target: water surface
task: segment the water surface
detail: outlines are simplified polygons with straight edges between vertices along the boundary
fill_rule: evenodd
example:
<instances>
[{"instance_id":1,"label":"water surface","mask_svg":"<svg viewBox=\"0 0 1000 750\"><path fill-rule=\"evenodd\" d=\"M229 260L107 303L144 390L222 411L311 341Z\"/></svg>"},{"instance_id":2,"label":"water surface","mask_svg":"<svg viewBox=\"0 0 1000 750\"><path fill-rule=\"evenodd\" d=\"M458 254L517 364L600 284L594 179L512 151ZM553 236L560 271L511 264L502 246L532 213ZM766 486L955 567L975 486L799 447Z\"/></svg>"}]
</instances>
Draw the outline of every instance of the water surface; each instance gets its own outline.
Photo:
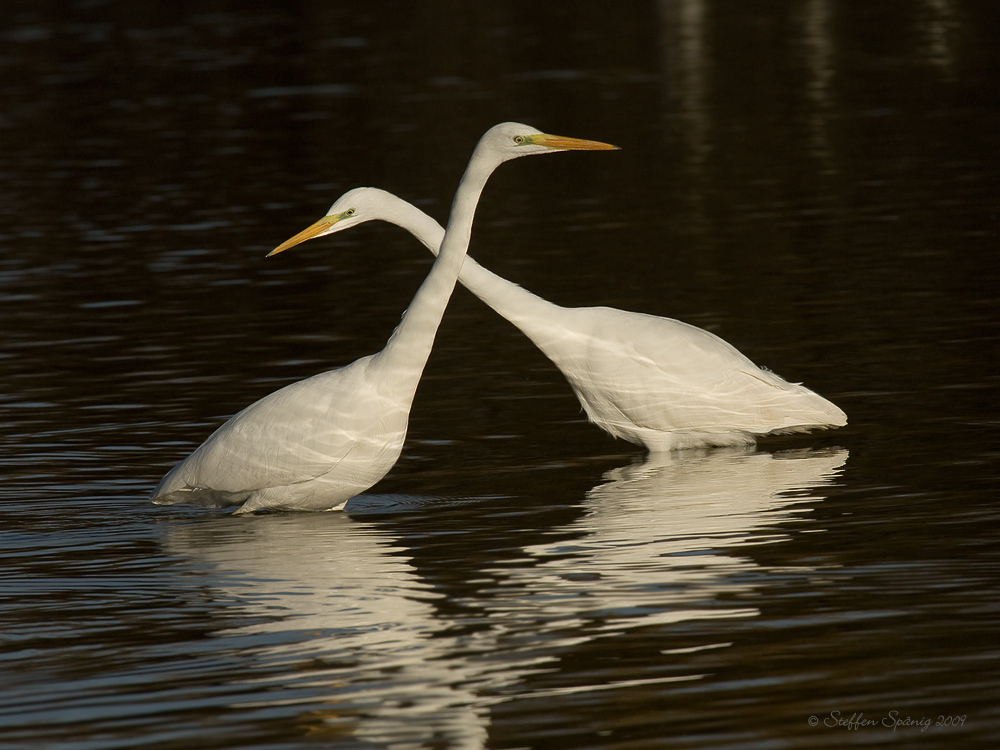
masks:
<instances>
[{"instance_id":1,"label":"water surface","mask_svg":"<svg viewBox=\"0 0 1000 750\"><path fill-rule=\"evenodd\" d=\"M0 371L0 739L11 748L564 748L993 747L1000 738L998 702L997 312L1000 119L996 14L986 1L745 3L688 1L605 5L460 7L435 1L400 10L310 3L201 11L144 2L0 10L0 315L4 321ZM470 251L489 268L562 305L608 305L682 319L721 335L759 363L821 392L849 413L848 429L769 441L750 451L685 452L656 462L588 425L562 376L513 328L460 289L452 300L413 408L408 444L394 472L339 514L235 516L147 502L161 475L234 411L284 384L379 350L432 262L429 254L397 228L370 224L265 261L264 253L320 216L348 188L370 184L393 191L445 221L453 190L478 135L502 119L623 146L614 154L566 154L502 166L484 192Z\"/></svg>"}]
</instances>

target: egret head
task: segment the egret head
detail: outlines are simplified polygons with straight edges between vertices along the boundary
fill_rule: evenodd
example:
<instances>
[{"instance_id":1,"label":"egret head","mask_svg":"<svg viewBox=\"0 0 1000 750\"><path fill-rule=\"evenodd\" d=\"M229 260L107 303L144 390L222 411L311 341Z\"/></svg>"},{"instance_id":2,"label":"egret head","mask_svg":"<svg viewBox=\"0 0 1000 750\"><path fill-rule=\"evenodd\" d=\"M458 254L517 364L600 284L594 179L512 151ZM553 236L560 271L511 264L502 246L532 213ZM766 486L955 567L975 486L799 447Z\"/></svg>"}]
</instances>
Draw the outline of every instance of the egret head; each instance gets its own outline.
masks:
<instances>
[{"instance_id":1,"label":"egret head","mask_svg":"<svg viewBox=\"0 0 1000 750\"><path fill-rule=\"evenodd\" d=\"M391 201L399 202L394 196L376 188L362 187L350 190L335 201L324 217L286 241L267 254L269 257L310 239L323 236L367 221L382 218L383 208Z\"/></svg>"},{"instance_id":2,"label":"egret head","mask_svg":"<svg viewBox=\"0 0 1000 750\"><path fill-rule=\"evenodd\" d=\"M527 155L572 150L615 150L619 148L606 143L546 134L526 125L508 122L494 126L483 135L470 162L470 170L475 164L484 181L493 167L505 161ZM320 237L374 219L391 220L401 201L390 194L374 188L356 188L346 193L337 200L324 217L272 250L267 256L279 253L312 238Z\"/></svg>"},{"instance_id":3,"label":"egret head","mask_svg":"<svg viewBox=\"0 0 1000 750\"><path fill-rule=\"evenodd\" d=\"M547 134L527 125L510 122L497 124L485 133L477 146L477 151L484 149L492 152L499 161L505 161L527 155L572 150L618 150L617 146L600 142Z\"/></svg>"}]
</instances>

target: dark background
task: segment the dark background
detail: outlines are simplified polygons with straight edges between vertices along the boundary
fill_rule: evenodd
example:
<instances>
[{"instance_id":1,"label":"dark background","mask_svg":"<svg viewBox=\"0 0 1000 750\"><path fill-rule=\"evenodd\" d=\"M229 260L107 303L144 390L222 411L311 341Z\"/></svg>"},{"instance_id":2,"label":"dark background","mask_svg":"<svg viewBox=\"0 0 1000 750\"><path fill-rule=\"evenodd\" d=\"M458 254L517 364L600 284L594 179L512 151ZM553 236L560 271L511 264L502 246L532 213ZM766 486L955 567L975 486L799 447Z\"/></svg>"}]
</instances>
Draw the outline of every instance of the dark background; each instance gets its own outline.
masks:
<instances>
[{"instance_id":1,"label":"dark background","mask_svg":"<svg viewBox=\"0 0 1000 750\"><path fill-rule=\"evenodd\" d=\"M444 223L454 189L478 136L504 119L622 146L620 153L568 154L505 165L491 178L479 208L470 254L498 273L561 305L608 305L681 319L716 332L756 361L829 397L850 415L846 430L764 443L763 452L843 450L834 484L802 480L799 521L747 520L737 557L754 570L723 575L707 606L754 605L757 616L670 627L640 608L627 617L653 619L604 641L597 621L556 620L559 639L537 634L539 654L558 662L551 685L532 684L499 638L497 671L510 666L508 687L491 691L456 677L490 721L490 747L656 747L817 746L896 741L913 746L990 746L998 737L996 695L998 223L1000 208L1000 13L986 0L663 1L658 3L11 3L0 8L0 560L11 599L2 607L4 668L32 671L31 688L0 695L0 726L26 746L180 746L189 730L208 747L296 746L322 723L315 715L232 709L239 697L208 686L236 684L261 643L209 645L228 621L258 612L204 572L242 560L239 544L207 563L199 556L245 527L219 514L149 507L146 498L162 474L232 413L283 384L380 350L432 262L429 254L398 228L373 223L265 260L268 250L320 217L344 190L374 184L419 205ZM370 527L390 540L417 580L458 606L436 605L432 631L502 633L485 613L532 611L538 591L506 570L535 546L580 535L605 472L642 460L638 450L588 425L563 377L512 327L460 288L455 292L414 404L408 442L397 468L340 520L282 521L333 534L347 546ZM687 485L668 476L617 501L663 526L621 527L640 555L620 570L660 565ZM907 734L809 728L806 717L852 712L968 715L963 727ZM728 643L706 660L665 667L657 657L690 641ZM676 670L702 676L698 690L640 687ZM654 576L642 591L685 598L690 579ZM719 459L713 473L734 472L724 496L740 501L740 470ZM182 654L183 691L156 666ZM367 685L368 673L345 666L330 683ZM126 642L135 650L129 668L111 669ZM736 580L753 592L735 605L726 593ZM603 693L597 686L633 678L639 687ZM153 711L159 691L185 703ZM608 583L619 603L644 596ZM511 591L497 605L482 579ZM199 544L170 544L190 526ZM531 619L509 627L531 639ZM290 569L274 578L306 587ZM302 676L294 660L281 684ZM764 546L748 530L763 522Z\"/></svg>"}]
</instances>

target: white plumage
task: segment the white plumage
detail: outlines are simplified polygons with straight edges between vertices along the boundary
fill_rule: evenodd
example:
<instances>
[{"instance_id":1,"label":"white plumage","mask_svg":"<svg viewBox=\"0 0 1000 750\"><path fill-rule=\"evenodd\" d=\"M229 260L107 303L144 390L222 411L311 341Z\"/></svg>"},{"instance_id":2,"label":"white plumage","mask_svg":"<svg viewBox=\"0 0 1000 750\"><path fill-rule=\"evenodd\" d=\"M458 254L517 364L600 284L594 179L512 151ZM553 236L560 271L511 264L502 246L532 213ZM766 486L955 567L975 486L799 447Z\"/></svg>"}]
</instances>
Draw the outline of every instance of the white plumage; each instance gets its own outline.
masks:
<instances>
[{"instance_id":1,"label":"white plumage","mask_svg":"<svg viewBox=\"0 0 1000 750\"><path fill-rule=\"evenodd\" d=\"M605 307L565 308L552 303L499 276L466 257L458 281L522 331L560 369L572 387L590 420L612 435L643 446L652 452L693 447L753 444L758 436L844 426L848 420L841 409L816 393L757 366L734 347L712 333L677 320ZM370 220L383 220L405 228L436 254L446 231L422 211L390 193L374 188L357 188L341 197L329 213L351 211L350 216L323 231L325 235Z\"/></svg>"},{"instance_id":2,"label":"white plumage","mask_svg":"<svg viewBox=\"0 0 1000 750\"><path fill-rule=\"evenodd\" d=\"M604 150L616 148L607 144L548 135L518 123L504 123L488 130L477 145L454 198L448 229L435 262L383 351L348 365L290 385L252 404L217 429L200 447L166 474L151 496L154 503L165 504L184 502L216 506L239 505L238 514L267 508L286 510L335 510L382 478L398 460L406 434L410 405L468 248L476 205L490 173L503 162L521 156L567 150ZM280 252L309 238L333 231L338 223L354 217L353 209L338 202L328 215L271 252Z\"/></svg>"}]
</instances>

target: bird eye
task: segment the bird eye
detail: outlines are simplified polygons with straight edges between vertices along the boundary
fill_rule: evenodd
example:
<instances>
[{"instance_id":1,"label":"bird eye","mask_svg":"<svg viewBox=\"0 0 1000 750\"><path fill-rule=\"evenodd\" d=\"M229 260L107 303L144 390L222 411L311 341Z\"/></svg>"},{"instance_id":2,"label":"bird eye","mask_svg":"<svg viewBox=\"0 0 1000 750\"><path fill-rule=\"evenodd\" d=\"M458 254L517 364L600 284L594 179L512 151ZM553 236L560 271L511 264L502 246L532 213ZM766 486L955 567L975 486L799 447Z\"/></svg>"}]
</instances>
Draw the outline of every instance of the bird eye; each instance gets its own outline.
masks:
<instances>
[{"instance_id":1,"label":"bird eye","mask_svg":"<svg viewBox=\"0 0 1000 750\"><path fill-rule=\"evenodd\" d=\"M523 144L526 140L524 136L520 135L517 135L513 137L513 142L514 140L515 144L519 145Z\"/></svg>"},{"instance_id":2,"label":"bird eye","mask_svg":"<svg viewBox=\"0 0 1000 750\"><path fill-rule=\"evenodd\" d=\"M346 216L353 216L357 213L355 208L351 208L344 212Z\"/></svg>"}]
</instances>

